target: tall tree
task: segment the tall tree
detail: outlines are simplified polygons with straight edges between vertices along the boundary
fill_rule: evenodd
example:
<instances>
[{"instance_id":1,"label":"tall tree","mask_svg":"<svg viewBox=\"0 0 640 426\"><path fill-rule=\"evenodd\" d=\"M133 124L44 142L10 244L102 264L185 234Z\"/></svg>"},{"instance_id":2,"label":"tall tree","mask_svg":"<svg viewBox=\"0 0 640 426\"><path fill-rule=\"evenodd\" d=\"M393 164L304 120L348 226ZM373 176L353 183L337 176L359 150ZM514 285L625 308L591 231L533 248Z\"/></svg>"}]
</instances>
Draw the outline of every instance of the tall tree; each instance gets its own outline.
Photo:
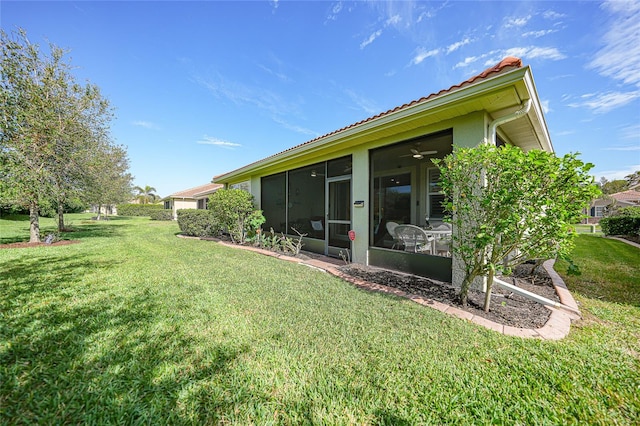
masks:
<instances>
[{"instance_id":1,"label":"tall tree","mask_svg":"<svg viewBox=\"0 0 640 426\"><path fill-rule=\"evenodd\" d=\"M57 138L55 122L55 112L58 106L60 92L59 83L68 66L62 61L63 51L52 46L50 56L42 55L37 47L29 42L24 31L14 38L1 31L1 53L0 60L2 77L0 96L2 115L0 126L0 153L5 170L2 176L4 188L11 188L11 197L26 204L29 208L30 224L30 242L39 242L39 207L42 200L53 193L52 174L47 166L54 155L54 142Z\"/></svg>"},{"instance_id":2,"label":"tall tree","mask_svg":"<svg viewBox=\"0 0 640 426\"><path fill-rule=\"evenodd\" d=\"M627 190L629 186L629 181L620 179L610 181L602 176L598 184L603 194L607 195Z\"/></svg>"},{"instance_id":3,"label":"tall tree","mask_svg":"<svg viewBox=\"0 0 640 426\"><path fill-rule=\"evenodd\" d=\"M143 188L139 186L135 186L134 189L138 193L136 197L141 204L153 204L160 197L154 192L158 191L155 188L147 185Z\"/></svg>"},{"instance_id":4,"label":"tall tree","mask_svg":"<svg viewBox=\"0 0 640 426\"><path fill-rule=\"evenodd\" d=\"M112 114L109 105L95 85L78 85L71 72L71 65L65 61L66 52L51 43L48 54L41 52L38 46L30 43L24 30L10 36L1 30L1 51L0 62L2 74L0 97L2 109L0 120L0 159L3 169L0 173L0 188L3 192L3 198L28 206L30 218L30 242L39 242L39 209L44 200L54 200L58 205L60 229L64 227L63 206L70 197L76 197L85 190L90 181L84 172L101 152L111 152L108 129Z\"/></svg>"},{"instance_id":5,"label":"tall tree","mask_svg":"<svg viewBox=\"0 0 640 426\"><path fill-rule=\"evenodd\" d=\"M494 275L498 272L507 270L528 260L554 258L559 255L567 254L571 247L573 235L572 228L581 218L583 209L599 192L588 172L594 165L582 163L573 153L560 158L550 153L534 150L525 153L521 149L511 146L498 147L486 145L470 149L459 149L439 162L443 191L449 200L446 207L451 214L454 227L452 249L461 264L465 274L460 291L461 302L466 306L469 287L477 277L488 276L485 309L489 309L491 290Z\"/></svg>"},{"instance_id":6,"label":"tall tree","mask_svg":"<svg viewBox=\"0 0 640 426\"><path fill-rule=\"evenodd\" d=\"M640 185L640 170L638 170L633 173L626 176L625 175L625 179L627 182L627 187L630 188L634 188Z\"/></svg>"},{"instance_id":7,"label":"tall tree","mask_svg":"<svg viewBox=\"0 0 640 426\"><path fill-rule=\"evenodd\" d=\"M83 197L86 202L96 205L98 208L98 219L100 218L102 206L112 205L129 201L132 195L132 176L128 173L129 163L126 153L123 147L110 144L106 144L92 158L91 162L88 164L86 176L87 182Z\"/></svg>"}]
</instances>

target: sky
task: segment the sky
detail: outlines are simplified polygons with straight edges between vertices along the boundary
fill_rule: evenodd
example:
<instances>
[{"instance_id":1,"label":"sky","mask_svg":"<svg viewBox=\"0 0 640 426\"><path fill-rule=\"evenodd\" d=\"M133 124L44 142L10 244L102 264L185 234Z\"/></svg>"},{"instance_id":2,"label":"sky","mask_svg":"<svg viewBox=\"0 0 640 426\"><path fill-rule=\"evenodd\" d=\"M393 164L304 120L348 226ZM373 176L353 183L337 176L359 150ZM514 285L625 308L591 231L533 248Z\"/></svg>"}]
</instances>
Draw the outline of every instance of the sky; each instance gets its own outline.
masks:
<instances>
[{"instance_id":1,"label":"sky","mask_svg":"<svg viewBox=\"0 0 640 426\"><path fill-rule=\"evenodd\" d=\"M23 28L31 41L46 50L49 42L66 49L77 80L97 85L116 111L110 130L115 142L127 148L135 186L153 186L161 196L208 183L212 178L400 105L460 83L509 56L517 56L531 68L556 154L579 152L582 160L596 165L592 171L596 178L619 179L640 169L640 1L595 2L399 1L181 1L0 1L0 25L5 32Z\"/></svg>"}]
</instances>

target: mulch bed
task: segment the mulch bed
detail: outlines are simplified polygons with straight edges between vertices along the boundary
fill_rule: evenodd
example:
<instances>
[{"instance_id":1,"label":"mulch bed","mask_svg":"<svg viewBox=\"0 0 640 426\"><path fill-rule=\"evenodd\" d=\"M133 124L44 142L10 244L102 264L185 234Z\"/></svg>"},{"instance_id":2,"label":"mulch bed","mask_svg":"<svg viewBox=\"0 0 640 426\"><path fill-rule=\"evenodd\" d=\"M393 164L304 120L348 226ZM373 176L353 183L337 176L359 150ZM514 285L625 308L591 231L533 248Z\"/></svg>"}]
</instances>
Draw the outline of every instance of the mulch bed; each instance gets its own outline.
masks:
<instances>
[{"instance_id":1,"label":"mulch bed","mask_svg":"<svg viewBox=\"0 0 640 426\"><path fill-rule=\"evenodd\" d=\"M0 244L0 249L28 248L38 247L45 246L64 246L72 244L80 243L80 240L63 240L48 244L43 242L29 243L31 242L20 242L5 244Z\"/></svg>"},{"instance_id":2,"label":"mulch bed","mask_svg":"<svg viewBox=\"0 0 640 426\"><path fill-rule=\"evenodd\" d=\"M457 300L458 289L447 283L426 278L382 269L357 265L349 265L339 268L344 273L370 282L395 288L411 294L420 296L440 302L458 308L500 324L516 327L533 329L542 327L550 317L551 311L540 304L515 294L494 284L492 291L491 307L489 312L484 312L484 293L476 290L469 290L469 303L467 307L460 305ZM538 271L531 276L532 265L522 265L516 268L511 277L501 277L502 280L539 295L555 301L559 301L551 280L544 270Z\"/></svg>"}]
</instances>

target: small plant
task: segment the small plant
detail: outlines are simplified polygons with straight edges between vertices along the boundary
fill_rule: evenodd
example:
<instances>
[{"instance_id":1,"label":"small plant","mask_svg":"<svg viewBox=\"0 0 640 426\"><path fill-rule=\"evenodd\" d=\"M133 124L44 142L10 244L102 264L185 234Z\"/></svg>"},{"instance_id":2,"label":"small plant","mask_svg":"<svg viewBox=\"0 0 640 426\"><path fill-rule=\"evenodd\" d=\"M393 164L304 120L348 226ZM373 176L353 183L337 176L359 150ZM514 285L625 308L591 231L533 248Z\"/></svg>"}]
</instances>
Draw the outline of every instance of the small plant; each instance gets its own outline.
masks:
<instances>
[{"instance_id":1,"label":"small plant","mask_svg":"<svg viewBox=\"0 0 640 426\"><path fill-rule=\"evenodd\" d=\"M58 232L54 232L46 235L42 242L46 244L52 244L61 240L60 236Z\"/></svg>"},{"instance_id":2,"label":"small plant","mask_svg":"<svg viewBox=\"0 0 640 426\"><path fill-rule=\"evenodd\" d=\"M346 250L346 255L341 249L339 252L339 256L341 257L345 264L345 265L349 265L347 264L351 263L350 255L350 251L348 250Z\"/></svg>"}]
</instances>

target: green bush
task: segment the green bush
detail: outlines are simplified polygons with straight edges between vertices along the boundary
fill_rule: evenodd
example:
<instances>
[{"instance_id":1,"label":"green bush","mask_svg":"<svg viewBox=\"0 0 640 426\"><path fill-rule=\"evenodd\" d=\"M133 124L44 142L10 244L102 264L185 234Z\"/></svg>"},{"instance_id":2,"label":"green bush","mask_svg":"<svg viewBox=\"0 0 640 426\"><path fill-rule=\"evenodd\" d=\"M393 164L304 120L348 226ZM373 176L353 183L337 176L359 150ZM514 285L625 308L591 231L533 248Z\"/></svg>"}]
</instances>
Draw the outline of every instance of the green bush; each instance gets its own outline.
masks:
<instances>
[{"instance_id":1,"label":"green bush","mask_svg":"<svg viewBox=\"0 0 640 426\"><path fill-rule=\"evenodd\" d=\"M151 220L168 221L173 220L173 217L172 210L164 209L162 210L155 210L150 212L150 216Z\"/></svg>"},{"instance_id":2,"label":"green bush","mask_svg":"<svg viewBox=\"0 0 640 426\"><path fill-rule=\"evenodd\" d=\"M219 227L212 212L208 210L194 209L181 209L177 211L177 219L180 230L183 235L201 237L214 236L219 234Z\"/></svg>"},{"instance_id":3,"label":"green bush","mask_svg":"<svg viewBox=\"0 0 640 426\"><path fill-rule=\"evenodd\" d=\"M228 231L233 242L243 244L248 236L255 234L255 232L265 221L262 211L255 208L252 195L244 190L234 189L228 190L219 190L210 196L208 208L213 214L220 226Z\"/></svg>"},{"instance_id":4,"label":"green bush","mask_svg":"<svg viewBox=\"0 0 640 426\"><path fill-rule=\"evenodd\" d=\"M618 215L620 216L615 216L604 218L600 220L601 229L605 235L619 235L640 236L640 216L635 217L633 216L626 216Z\"/></svg>"},{"instance_id":5,"label":"green bush","mask_svg":"<svg viewBox=\"0 0 640 426\"><path fill-rule=\"evenodd\" d=\"M164 206L161 204L117 204L117 210L118 216L150 216L152 211L164 210Z\"/></svg>"},{"instance_id":6,"label":"green bush","mask_svg":"<svg viewBox=\"0 0 640 426\"><path fill-rule=\"evenodd\" d=\"M636 218L640 217L640 206L632 206L630 207L624 207L617 210L616 216L632 217L636 217Z\"/></svg>"}]
</instances>

